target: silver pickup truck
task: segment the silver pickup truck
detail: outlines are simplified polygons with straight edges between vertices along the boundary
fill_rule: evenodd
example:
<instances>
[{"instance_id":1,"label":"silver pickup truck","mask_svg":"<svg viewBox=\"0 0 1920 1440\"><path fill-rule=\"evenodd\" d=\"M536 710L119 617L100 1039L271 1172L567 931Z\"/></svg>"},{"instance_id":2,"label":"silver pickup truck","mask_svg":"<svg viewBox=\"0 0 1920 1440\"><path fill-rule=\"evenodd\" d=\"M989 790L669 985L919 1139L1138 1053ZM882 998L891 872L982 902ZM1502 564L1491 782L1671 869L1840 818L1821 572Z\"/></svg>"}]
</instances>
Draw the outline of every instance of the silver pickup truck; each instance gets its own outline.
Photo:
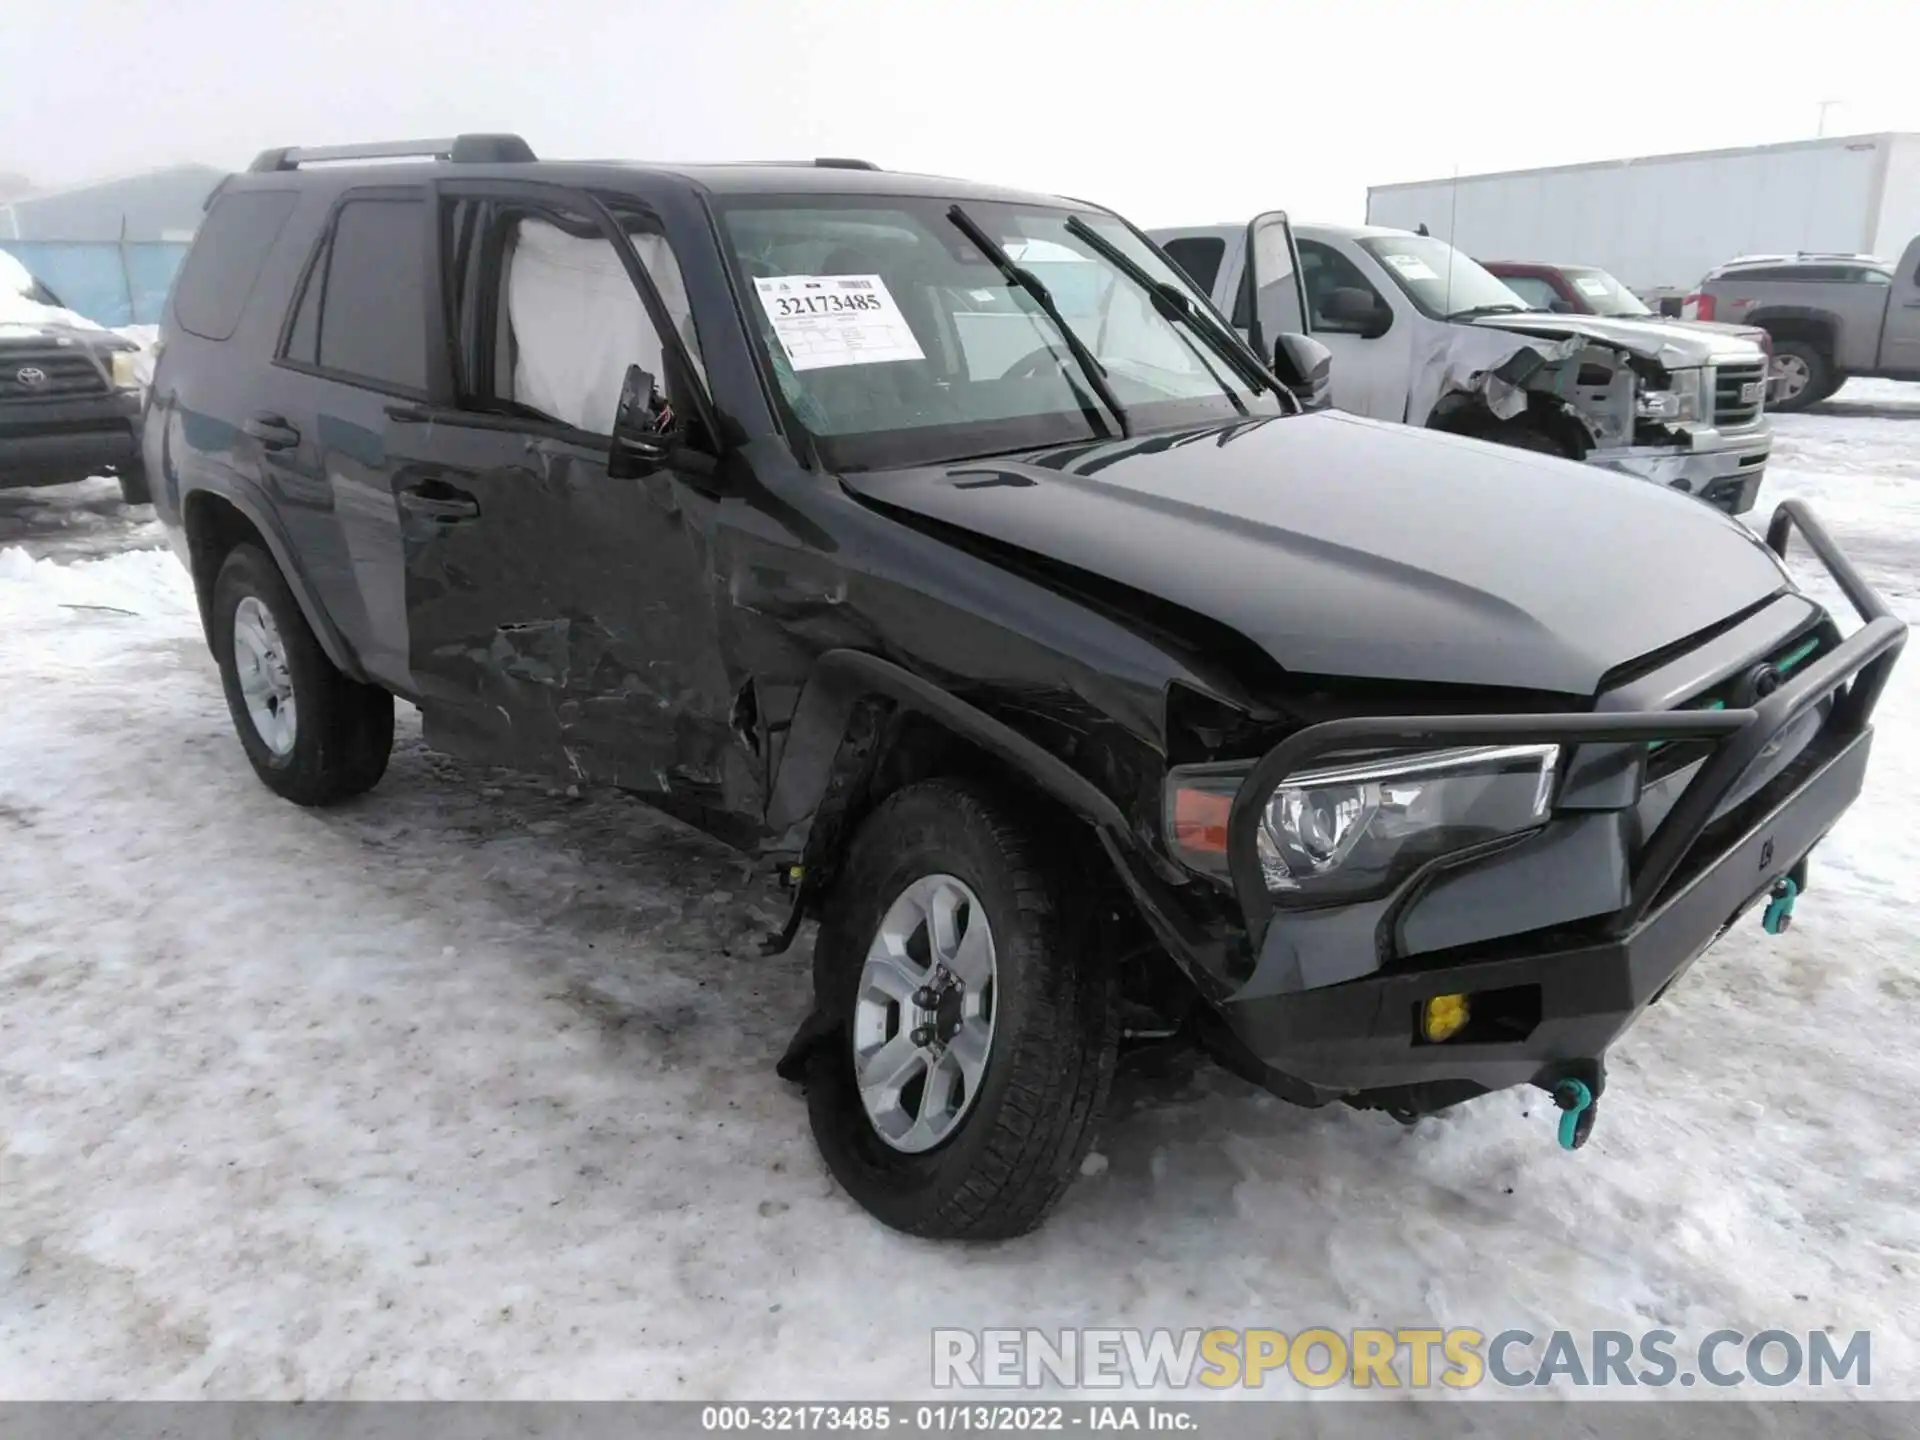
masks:
<instances>
[{"instance_id":1,"label":"silver pickup truck","mask_svg":"<svg viewBox=\"0 0 1920 1440\"><path fill-rule=\"evenodd\" d=\"M1810 254L1741 257L1708 273L1687 306L1690 318L1757 325L1772 336L1775 411L1797 411L1829 397L1851 376L1920 380L1920 237L1914 238L1896 264L1870 256Z\"/></svg>"},{"instance_id":2,"label":"silver pickup truck","mask_svg":"<svg viewBox=\"0 0 1920 1440\"><path fill-rule=\"evenodd\" d=\"M1473 260L1437 238L1377 227L1294 224L1272 211L1248 224L1161 229L1150 235L1258 347L1289 331L1308 333L1332 353L1331 403L1342 410L1551 453L1625 472L1693 495L1733 514L1755 505L1772 444L1765 414L1766 358L1756 345L1735 335L1657 319L1629 319L1539 312Z\"/></svg>"}]
</instances>

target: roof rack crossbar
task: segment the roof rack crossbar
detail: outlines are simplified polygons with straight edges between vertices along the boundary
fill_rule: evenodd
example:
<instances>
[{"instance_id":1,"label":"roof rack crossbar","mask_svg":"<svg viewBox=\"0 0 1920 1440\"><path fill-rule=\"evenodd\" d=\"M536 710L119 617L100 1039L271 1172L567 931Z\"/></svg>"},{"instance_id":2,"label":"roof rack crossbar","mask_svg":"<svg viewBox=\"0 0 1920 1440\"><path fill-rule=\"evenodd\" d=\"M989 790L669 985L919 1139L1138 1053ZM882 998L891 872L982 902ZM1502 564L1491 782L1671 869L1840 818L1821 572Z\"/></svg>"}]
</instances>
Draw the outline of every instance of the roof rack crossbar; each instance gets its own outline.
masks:
<instances>
[{"instance_id":1,"label":"roof rack crossbar","mask_svg":"<svg viewBox=\"0 0 1920 1440\"><path fill-rule=\"evenodd\" d=\"M252 173L295 170L306 164L351 161L401 159L434 159L457 163L527 163L537 158L525 140L513 134L464 134L447 138L317 147L285 147L263 151L249 167Z\"/></svg>"}]
</instances>

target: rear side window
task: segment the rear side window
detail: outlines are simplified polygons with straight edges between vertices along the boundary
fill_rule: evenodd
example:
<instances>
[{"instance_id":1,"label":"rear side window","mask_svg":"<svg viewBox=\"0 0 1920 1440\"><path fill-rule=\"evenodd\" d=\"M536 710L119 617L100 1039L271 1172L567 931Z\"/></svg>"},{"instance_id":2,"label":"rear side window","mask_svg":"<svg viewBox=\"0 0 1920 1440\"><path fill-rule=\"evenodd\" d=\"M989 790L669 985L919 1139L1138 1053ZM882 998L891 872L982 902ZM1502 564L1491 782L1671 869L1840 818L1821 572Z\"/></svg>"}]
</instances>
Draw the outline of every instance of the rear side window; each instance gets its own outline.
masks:
<instances>
[{"instance_id":1,"label":"rear side window","mask_svg":"<svg viewBox=\"0 0 1920 1440\"><path fill-rule=\"evenodd\" d=\"M1163 244L1162 248L1202 293L1211 296L1225 252L1225 241L1218 237L1201 236L1172 239Z\"/></svg>"},{"instance_id":2,"label":"rear side window","mask_svg":"<svg viewBox=\"0 0 1920 1440\"><path fill-rule=\"evenodd\" d=\"M1854 266L1797 264L1790 266L1741 268L1727 272L1718 278L1728 281L1746 280L1757 281L1818 283L1872 283L1878 273Z\"/></svg>"},{"instance_id":3,"label":"rear side window","mask_svg":"<svg viewBox=\"0 0 1920 1440\"><path fill-rule=\"evenodd\" d=\"M297 195L291 191L240 191L222 196L205 219L179 273L174 290L173 313L181 328L206 340L225 341L233 335L264 262L297 203Z\"/></svg>"},{"instance_id":4,"label":"rear side window","mask_svg":"<svg viewBox=\"0 0 1920 1440\"><path fill-rule=\"evenodd\" d=\"M384 197L348 200L337 212L334 225L304 284L283 358L381 388L423 394L426 387L425 317L426 313L425 221L422 198Z\"/></svg>"}]
</instances>

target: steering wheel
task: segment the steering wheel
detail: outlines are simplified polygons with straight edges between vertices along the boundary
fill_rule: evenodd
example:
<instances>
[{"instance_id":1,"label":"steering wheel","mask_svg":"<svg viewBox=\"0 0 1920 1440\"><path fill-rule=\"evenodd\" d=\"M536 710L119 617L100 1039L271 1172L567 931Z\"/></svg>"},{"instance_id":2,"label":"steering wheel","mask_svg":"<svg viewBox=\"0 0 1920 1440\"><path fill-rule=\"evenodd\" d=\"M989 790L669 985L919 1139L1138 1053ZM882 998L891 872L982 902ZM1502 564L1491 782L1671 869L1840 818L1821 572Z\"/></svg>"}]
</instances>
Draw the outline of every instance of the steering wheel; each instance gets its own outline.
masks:
<instances>
[{"instance_id":1,"label":"steering wheel","mask_svg":"<svg viewBox=\"0 0 1920 1440\"><path fill-rule=\"evenodd\" d=\"M1063 369L1067 362L1053 346L1041 346L1018 360L1001 375L1001 380L1026 379L1038 375L1050 364Z\"/></svg>"}]
</instances>

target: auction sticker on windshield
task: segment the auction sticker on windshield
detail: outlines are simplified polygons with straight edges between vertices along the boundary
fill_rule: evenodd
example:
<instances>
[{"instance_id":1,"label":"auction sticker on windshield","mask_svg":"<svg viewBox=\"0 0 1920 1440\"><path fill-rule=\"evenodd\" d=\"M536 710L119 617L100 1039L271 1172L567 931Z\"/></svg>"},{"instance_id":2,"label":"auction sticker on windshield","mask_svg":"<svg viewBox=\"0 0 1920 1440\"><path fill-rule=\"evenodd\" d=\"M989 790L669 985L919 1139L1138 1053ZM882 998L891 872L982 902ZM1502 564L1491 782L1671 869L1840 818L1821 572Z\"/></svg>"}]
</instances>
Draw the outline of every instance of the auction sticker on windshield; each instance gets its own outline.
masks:
<instances>
[{"instance_id":1,"label":"auction sticker on windshield","mask_svg":"<svg viewBox=\"0 0 1920 1440\"><path fill-rule=\"evenodd\" d=\"M759 299L794 370L799 371L831 367L924 359L924 353L879 274L822 276L802 275L754 277Z\"/></svg>"},{"instance_id":2,"label":"auction sticker on windshield","mask_svg":"<svg viewBox=\"0 0 1920 1440\"><path fill-rule=\"evenodd\" d=\"M1386 254L1381 257L1403 276L1410 280L1434 280L1439 278L1436 272L1419 257L1405 254Z\"/></svg>"}]
</instances>

